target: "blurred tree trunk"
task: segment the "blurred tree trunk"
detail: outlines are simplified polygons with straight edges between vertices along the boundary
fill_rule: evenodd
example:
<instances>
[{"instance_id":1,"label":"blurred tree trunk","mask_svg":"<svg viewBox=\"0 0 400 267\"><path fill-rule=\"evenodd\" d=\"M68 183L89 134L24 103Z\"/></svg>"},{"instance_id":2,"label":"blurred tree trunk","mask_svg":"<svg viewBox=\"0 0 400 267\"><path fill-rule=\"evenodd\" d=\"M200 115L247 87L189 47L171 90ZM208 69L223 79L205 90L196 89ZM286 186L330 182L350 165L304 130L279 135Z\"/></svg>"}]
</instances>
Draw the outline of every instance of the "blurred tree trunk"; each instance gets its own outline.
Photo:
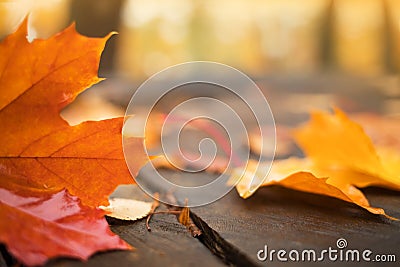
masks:
<instances>
[{"instance_id":1,"label":"blurred tree trunk","mask_svg":"<svg viewBox=\"0 0 400 267\"><path fill-rule=\"evenodd\" d=\"M124 0L72 0L71 7L71 17L73 21L75 21L78 32L85 35L95 37L102 37L113 31L118 31L120 24L120 13L124 3ZM113 71L115 50L117 46L117 38L113 37L107 44L102 56L99 72L100 76L103 76Z\"/></svg>"}]
</instances>

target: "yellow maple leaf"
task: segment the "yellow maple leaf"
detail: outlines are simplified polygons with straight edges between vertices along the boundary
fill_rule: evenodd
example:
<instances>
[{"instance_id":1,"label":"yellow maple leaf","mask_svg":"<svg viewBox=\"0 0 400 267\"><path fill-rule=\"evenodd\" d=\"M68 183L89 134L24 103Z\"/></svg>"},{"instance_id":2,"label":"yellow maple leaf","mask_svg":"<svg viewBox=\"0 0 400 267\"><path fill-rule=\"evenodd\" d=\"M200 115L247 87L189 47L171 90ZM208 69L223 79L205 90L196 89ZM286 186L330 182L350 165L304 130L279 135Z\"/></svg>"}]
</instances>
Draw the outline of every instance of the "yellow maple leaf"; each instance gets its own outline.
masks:
<instances>
[{"instance_id":1,"label":"yellow maple leaf","mask_svg":"<svg viewBox=\"0 0 400 267\"><path fill-rule=\"evenodd\" d=\"M300 191L333 197L356 204L374 214L380 214L392 219L396 219L385 214L382 208L371 207L366 197L358 188L370 186L379 186L391 189L400 190L400 154L389 148L375 147L360 125L352 121L340 109L335 109L335 113L331 114L323 112L314 112L309 122L297 129L294 133L296 141L306 154L307 158L292 158L274 161L268 177L262 182L270 165L262 162L256 173L257 162L251 161L246 167L243 177L238 177L244 169L238 169L233 172L232 181L242 180L235 186L240 194L244 199L250 196L255 192L251 185L263 182L261 186L278 185Z\"/></svg>"}]
</instances>

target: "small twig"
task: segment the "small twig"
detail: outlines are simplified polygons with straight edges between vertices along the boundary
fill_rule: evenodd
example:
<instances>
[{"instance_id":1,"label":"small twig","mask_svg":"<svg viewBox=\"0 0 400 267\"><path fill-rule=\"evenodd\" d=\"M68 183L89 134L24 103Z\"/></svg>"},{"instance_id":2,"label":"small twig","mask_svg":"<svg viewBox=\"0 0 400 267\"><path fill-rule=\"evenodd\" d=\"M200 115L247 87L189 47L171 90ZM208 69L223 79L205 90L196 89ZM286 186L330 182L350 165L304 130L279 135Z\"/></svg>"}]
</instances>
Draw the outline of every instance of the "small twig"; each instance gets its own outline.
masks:
<instances>
[{"instance_id":1,"label":"small twig","mask_svg":"<svg viewBox=\"0 0 400 267\"><path fill-rule=\"evenodd\" d=\"M146 227L148 231L151 231L151 229L149 225L150 220L155 211L159 206L159 193L155 192L153 196L154 198L154 200L152 204L150 212L147 217L146 222Z\"/></svg>"}]
</instances>

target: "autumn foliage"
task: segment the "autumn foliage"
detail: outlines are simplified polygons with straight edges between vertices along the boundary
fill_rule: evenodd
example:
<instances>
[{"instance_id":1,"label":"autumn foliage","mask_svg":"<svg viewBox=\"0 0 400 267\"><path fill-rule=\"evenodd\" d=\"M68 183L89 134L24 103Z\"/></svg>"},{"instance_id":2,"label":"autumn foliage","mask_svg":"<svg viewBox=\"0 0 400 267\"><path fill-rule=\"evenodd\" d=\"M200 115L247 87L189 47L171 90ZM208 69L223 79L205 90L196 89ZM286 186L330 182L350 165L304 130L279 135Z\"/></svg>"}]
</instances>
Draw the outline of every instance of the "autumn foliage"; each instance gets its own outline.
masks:
<instances>
[{"instance_id":1,"label":"autumn foliage","mask_svg":"<svg viewBox=\"0 0 400 267\"><path fill-rule=\"evenodd\" d=\"M60 255L87 259L90 255L99 250L129 248L127 244L111 233L103 216L104 212L96 207L108 203L108 196L119 184L134 183L124 161L121 140L121 130L124 118L119 118L95 122L86 122L72 127L60 117L59 112L67 105L72 102L79 93L102 80L97 74L101 54L106 42L112 34L102 38L88 38L77 33L73 25L56 35L46 40L35 40L30 43L27 39L27 25L26 20L16 32L5 38L0 45L0 124L2 128L0 143L0 216L0 241L5 243L10 252L26 265L43 264L48 258ZM137 149L137 170L145 163L146 158L143 150L141 138L132 138L132 149Z\"/></svg>"},{"instance_id":2,"label":"autumn foliage","mask_svg":"<svg viewBox=\"0 0 400 267\"><path fill-rule=\"evenodd\" d=\"M88 38L77 33L73 25L47 40L27 41L27 24L25 20L16 32L5 38L0 44L0 121L2 131L0 141L0 242L5 244L10 253L25 265L41 265L52 257L63 256L73 257L85 260L95 252L111 249L130 249L129 245L111 232L104 218L105 210L122 219L137 219L147 215L152 209L152 204L130 201L122 208L117 206L118 200L107 206L109 196L118 185L135 182L124 161L121 132L124 118L85 122L71 127L59 114L61 110L73 101L79 93L102 80L97 75L100 57L106 43L112 34L102 38ZM337 198L354 204L372 213L392 218L380 207L373 207L360 189L369 186L378 186L396 190L400 190L400 156L397 150L375 144L360 125L348 118L346 114L336 108L335 113L313 112L310 121L293 131L292 137L305 154L305 158L291 158L274 161L270 171L270 162L259 162L251 161L244 167L239 167L232 172L232 180L239 181L236 188L242 198L250 197L256 190L252 184L266 186L277 185L296 190ZM133 177L147 160L141 137L130 137L126 147L136 155ZM178 220L189 229L193 226L190 220L188 208L183 208ZM155 158L155 165L159 167L169 167L162 158ZM125 211L131 210L133 205L137 205L136 216L126 216ZM225 164L213 164L212 171L221 172ZM151 132L146 137L150 145L153 138Z\"/></svg>"},{"instance_id":3,"label":"autumn foliage","mask_svg":"<svg viewBox=\"0 0 400 267\"><path fill-rule=\"evenodd\" d=\"M400 177L399 173L400 157L397 151L386 147L375 146L359 124L349 119L347 115L339 109L335 109L335 114L320 111L312 112L310 121L294 130L293 137L298 145L305 153L306 158L291 158L274 161L269 172L269 164L250 161L246 168L243 178L237 185L237 190L242 197L246 198L253 194L252 183L265 178L265 173L269 173L266 179L262 182L262 186L278 185L295 190L329 196L353 203L365 209L374 214L380 214L392 219L396 219L388 216L382 208L372 207L360 188L371 186L378 186L400 191ZM263 173L255 173L257 163L261 165L261 169L265 169ZM232 173L235 178L241 170Z\"/></svg>"}]
</instances>

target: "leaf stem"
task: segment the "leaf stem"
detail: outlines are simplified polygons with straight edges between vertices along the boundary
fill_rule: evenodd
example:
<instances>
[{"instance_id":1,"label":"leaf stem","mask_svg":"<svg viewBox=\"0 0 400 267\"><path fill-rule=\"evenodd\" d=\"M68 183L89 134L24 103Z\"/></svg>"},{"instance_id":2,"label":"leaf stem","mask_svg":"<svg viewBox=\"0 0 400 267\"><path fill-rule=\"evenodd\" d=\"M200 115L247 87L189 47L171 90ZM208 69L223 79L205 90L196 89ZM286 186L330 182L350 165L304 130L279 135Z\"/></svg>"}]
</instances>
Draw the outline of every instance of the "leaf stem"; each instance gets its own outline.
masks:
<instances>
[{"instance_id":1,"label":"leaf stem","mask_svg":"<svg viewBox=\"0 0 400 267\"><path fill-rule=\"evenodd\" d=\"M150 220L155 211L159 206L159 193L155 192L153 196L154 198L154 200L152 204L150 212L147 217L146 220L146 227L148 231L151 231L151 227L149 225Z\"/></svg>"}]
</instances>

